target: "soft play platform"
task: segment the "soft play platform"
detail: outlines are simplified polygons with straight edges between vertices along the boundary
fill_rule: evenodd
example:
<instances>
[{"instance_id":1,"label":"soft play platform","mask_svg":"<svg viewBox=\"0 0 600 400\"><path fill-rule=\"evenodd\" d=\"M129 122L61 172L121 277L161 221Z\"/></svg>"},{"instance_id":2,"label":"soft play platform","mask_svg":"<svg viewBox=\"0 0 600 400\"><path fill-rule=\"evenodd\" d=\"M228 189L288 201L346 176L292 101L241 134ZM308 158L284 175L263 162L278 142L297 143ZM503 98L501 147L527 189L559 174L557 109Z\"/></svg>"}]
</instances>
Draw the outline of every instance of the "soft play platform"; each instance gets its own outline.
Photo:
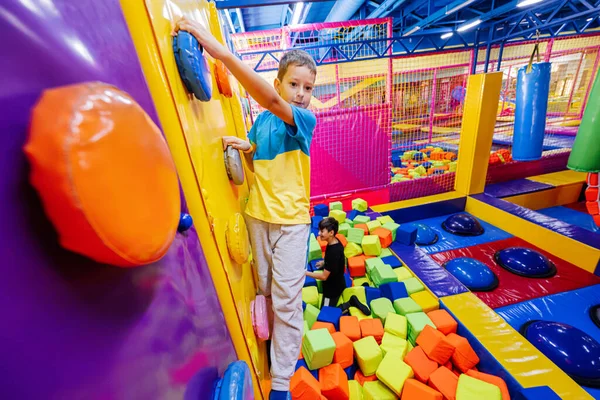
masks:
<instances>
[{"instance_id":1,"label":"soft play platform","mask_svg":"<svg viewBox=\"0 0 600 400\"><path fill-rule=\"evenodd\" d=\"M482 301L492 308L496 308L539 297L546 295L579 288L600 283L600 278L546 252L519 238L513 237L508 239L432 254L432 258L441 265L448 261L458 257L470 257L483 262L495 273L499 280L499 285L495 290L487 292L474 292ZM529 278L517 275L508 271L497 264L494 258L497 251L505 249L511 247L527 247L538 251L550 259L555 265L557 269L556 275L548 278Z\"/></svg>"},{"instance_id":2,"label":"soft play platform","mask_svg":"<svg viewBox=\"0 0 600 400\"><path fill-rule=\"evenodd\" d=\"M453 214L443 216L414 221L408 224L404 224L404 226L411 224L423 224L428 226L433 229L438 236L438 242L427 246L420 246L426 253L431 254L443 251L447 251L494 241L505 239L512 236L508 233L489 224L479 219L479 221L484 230L484 234L477 236L459 236L448 232L442 228L442 223Z\"/></svg>"},{"instance_id":3,"label":"soft play platform","mask_svg":"<svg viewBox=\"0 0 600 400\"><path fill-rule=\"evenodd\" d=\"M564 323L579 329L589 335L597 341L600 341L600 327L596 326L590 315L590 310L595 306L600 304L600 285L596 285L551 295L496 309L496 312L510 324L515 330L519 330L526 322L534 320L550 321ZM600 389L583 387L596 399L600 399Z\"/></svg>"},{"instance_id":4,"label":"soft play platform","mask_svg":"<svg viewBox=\"0 0 600 400\"><path fill-rule=\"evenodd\" d=\"M600 233L600 228L595 224L591 215L587 213L579 211L567 206L558 206L537 210L538 214L539 213L587 230L596 233Z\"/></svg>"},{"instance_id":5,"label":"soft play platform","mask_svg":"<svg viewBox=\"0 0 600 400\"><path fill-rule=\"evenodd\" d=\"M551 188L554 186L547 184L526 179L518 179L516 180L488 185L486 185L484 193L497 198L501 198L523 194L546 190Z\"/></svg>"}]
</instances>

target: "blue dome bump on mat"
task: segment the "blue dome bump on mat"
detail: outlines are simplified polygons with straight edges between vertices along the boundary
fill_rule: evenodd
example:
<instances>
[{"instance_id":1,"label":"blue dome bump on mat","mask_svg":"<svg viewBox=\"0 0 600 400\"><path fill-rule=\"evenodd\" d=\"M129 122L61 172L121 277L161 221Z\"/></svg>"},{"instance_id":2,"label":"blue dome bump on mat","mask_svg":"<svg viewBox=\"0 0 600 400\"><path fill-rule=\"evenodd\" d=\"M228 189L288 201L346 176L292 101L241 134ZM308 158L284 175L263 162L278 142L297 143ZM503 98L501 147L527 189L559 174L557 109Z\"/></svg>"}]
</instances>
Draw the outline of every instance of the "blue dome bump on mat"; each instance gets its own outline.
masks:
<instances>
[{"instance_id":1,"label":"blue dome bump on mat","mask_svg":"<svg viewBox=\"0 0 600 400\"><path fill-rule=\"evenodd\" d=\"M521 334L546 356L580 385L596 388L600 388L600 343L586 333L572 326L563 323L537 320L528 322L521 327Z\"/></svg>"},{"instance_id":2,"label":"blue dome bump on mat","mask_svg":"<svg viewBox=\"0 0 600 400\"><path fill-rule=\"evenodd\" d=\"M487 265L480 261L469 257L461 257L450 260L444 264L444 268L470 290L475 291L489 291L493 290L498 286L499 282L497 277L491 269Z\"/></svg>"},{"instance_id":3,"label":"blue dome bump on mat","mask_svg":"<svg viewBox=\"0 0 600 400\"><path fill-rule=\"evenodd\" d=\"M529 248L519 247L513 247L497 251L494 256L497 263L503 268L514 274L531 278L546 278L554 276L557 270L553 262L539 252Z\"/></svg>"},{"instance_id":4,"label":"blue dome bump on mat","mask_svg":"<svg viewBox=\"0 0 600 400\"><path fill-rule=\"evenodd\" d=\"M596 305L590 308L590 317L594 323L599 329L600 327L600 305Z\"/></svg>"},{"instance_id":5,"label":"blue dome bump on mat","mask_svg":"<svg viewBox=\"0 0 600 400\"><path fill-rule=\"evenodd\" d=\"M417 229L417 237L415 243L422 246L430 245L436 243L438 240L438 235L433 229L428 226L420 223L413 226Z\"/></svg>"},{"instance_id":6,"label":"blue dome bump on mat","mask_svg":"<svg viewBox=\"0 0 600 400\"><path fill-rule=\"evenodd\" d=\"M476 218L468 214L464 213L450 215L442 224L442 228L448 232L456 235L463 236L478 236L484 234L484 229Z\"/></svg>"}]
</instances>

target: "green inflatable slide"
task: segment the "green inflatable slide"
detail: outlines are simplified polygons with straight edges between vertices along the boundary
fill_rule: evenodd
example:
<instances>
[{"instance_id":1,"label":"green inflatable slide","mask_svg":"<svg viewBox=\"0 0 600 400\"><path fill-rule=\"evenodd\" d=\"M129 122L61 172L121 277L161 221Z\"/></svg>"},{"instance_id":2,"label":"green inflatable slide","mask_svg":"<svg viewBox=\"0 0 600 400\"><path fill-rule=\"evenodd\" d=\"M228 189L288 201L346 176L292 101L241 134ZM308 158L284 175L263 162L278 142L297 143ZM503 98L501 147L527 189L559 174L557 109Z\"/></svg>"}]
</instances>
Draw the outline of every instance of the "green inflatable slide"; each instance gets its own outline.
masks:
<instances>
[{"instance_id":1,"label":"green inflatable slide","mask_svg":"<svg viewBox=\"0 0 600 400\"><path fill-rule=\"evenodd\" d=\"M572 148L567 167L572 170L583 172L600 172L600 73L597 74L593 87L589 96L588 102L576 137Z\"/></svg>"}]
</instances>

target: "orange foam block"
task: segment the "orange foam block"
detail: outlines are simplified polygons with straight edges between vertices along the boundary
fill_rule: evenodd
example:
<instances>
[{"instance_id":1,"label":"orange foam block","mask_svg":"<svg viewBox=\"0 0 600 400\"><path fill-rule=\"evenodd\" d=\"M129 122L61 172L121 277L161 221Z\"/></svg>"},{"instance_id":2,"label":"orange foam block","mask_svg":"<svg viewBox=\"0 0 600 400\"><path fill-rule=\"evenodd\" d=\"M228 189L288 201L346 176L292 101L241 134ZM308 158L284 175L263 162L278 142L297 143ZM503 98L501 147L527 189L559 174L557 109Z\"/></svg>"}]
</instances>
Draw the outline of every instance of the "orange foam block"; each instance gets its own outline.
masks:
<instances>
[{"instance_id":1,"label":"orange foam block","mask_svg":"<svg viewBox=\"0 0 600 400\"><path fill-rule=\"evenodd\" d=\"M484 373L472 369L466 372L467 375L485 382L492 384L496 386L501 390L502 400L510 400L510 395L507 386L505 382L502 378L492 375Z\"/></svg>"},{"instance_id":2,"label":"orange foam block","mask_svg":"<svg viewBox=\"0 0 600 400\"><path fill-rule=\"evenodd\" d=\"M443 400L443 395L435 389L431 388L424 384L414 379L409 379L405 382L401 396L401 400Z\"/></svg>"},{"instance_id":3,"label":"orange foam block","mask_svg":"<svg viewBox=\"0 0 600 400\"><path fill-rule=\"evenodd\" d=\"M410 366L413 370L415 377L420 381L424 383L428 381L431 374L438 369L438 364L434 361L430 360L426 355L421 347L417 346L408 352L403 361Z\"/></svg>"},{"instance_id":4,"label":"orange foam block","mask_svg":"<svg viewBox=\"0 0 600 400\"><path fill-rule=\"evenodd\" d=\"M342 332L336 332L331 335L335 343L336 347L334 354L333 363L337 363L343 368L349 367L353 364L354 354L353 342Z\"/></svg>"},{"instance_id":5,"label":"orange foam block","mask_svg":"<svg viewBox=\"0 0 600 400\"><path fill-rule=\"evenodd\" d=\"M392 232L387 229L383 228L375 228L377 229L373 230L372 235L375 235L379 237L381 246L382 248L386 248L390 246L392 242Z\"/></svg>"},{"instance_id":6,"label":"orange foam block","mask_svg":"<svg viewBox=\"0 0 600 400\"><path fill-rule=\"evenodd\" d=\"M359 320L356 316L342 316L339 323L340 331L346 335L351 341L355 341L362 338Z\"/></svg>"},{"instance_id":7,"label":"orange foam block","mask_svg":"<svg viewBox=\"0 0 600 400\"><path fill-rule=\"evenodd\" d=\"M325 252L328 242L327 241L323 241L318 238L317 239L317 240L320 246L322 252Z\"/></svg>"},{"instance_id":8,"label":"orange foam block","mask_svg":"<svg viewBox=\"0 0 600 400\"><path fill-rule=\"evenodd\" d=\"M476 366L479 362L479 358L469 343L465 338L453 333L446 336L446 340L454 346L455 350L451 358L453 365L463 373Z\"/></svg>"},{"instance_id":9,"label":"orange foam block","mask_svg":"<svg viewBox=\"0 0 600 400\"><path fill-rule=\"evenodd\" d=\"M335 327L332 323L326 322L316 321L313 325L311 329L312 330L321 329L325 328L326 329L332 334L336 332Z\"/></svg>"},{"instance_id":10,"label":"orange foam block","mask_svg":"<svg viewBox=\"0 0 600 400\"><path fill-rule=\"evenodd\" d=\"M346 246L348 242L346 238L343 234L339 233L335 235L338 240L343 246L343 247L347 247Z\"/></svg>"},{"instance_id":11,"label":"orange foam block","mask_svg":"<svg viewBox=\"0 0 600 400\"><path fill-rule=\"evenodd\" d=\"M364 383L368 381L374 381L378 380L377 376L374 374L370 376L366 377L359 368L355 373L354 378L354 380L358 381L361 386L364 386Z\"/></svg>"},{"instance_id":12,"label":"orange foam block","mask_svg":"<svg viewBox=\"0 0 600 400\"><path fill-rule=\"evenodd\" d=\"M329 400L345 400L349 399L349 388L347 375L339 364L334 363L319 369L319 382L321 386L321 393Z\"/></svg>"},{"instance_id":13,"label":"orange foam block","mask_svg":"<svg viewBox=\"0 0 600 400\"><path fill-rule=\"evenodd\" d=\"M364 255L348 258L348 267L349 273L351 277L361 277L366 275L365 260Z\"/></svg>"},{"instance_id":14,"label":"orange foam block","mask_svg":"<svg viewBox=\"0 0 600 400\"><path fill-rule=\"evenodd\" d=\"M293 375L290 382L290 392L294 400L310 400L319 399L321 395L321 388L320 384L310 372L305 367L300 367Z\"/></svg>"},{"instance_id":15,"label":"orange foam block","mask_svg":"<svg viewBox=\"0 0 600 400\"><path fill-rule=\"evenodd\" d=\"M440 364L444 364L448 362L454 353L455 348L453 344L447 340L445 335L429 325L425 325L422 331L416 339L416 344L420 346L428 358Z\"/></svg>"},{"instance_id":16,"label":"orange foam block","mask_svg":"<svg viewBox=\"0 0 600 400\"><path fill-rule=\"evenodd\" d=\"M359 229L362 229L365 233L365 235L370 235L368 227L366 224L356 224L352 227Z\"/></svg>"},{"instance_id":17,"label":"orange foam block","mask_svg":"<svg viewBox=\"0 0 600 400\"><path fill-rule=\"evenodd\" d=\"M430 386L434 389L440 392L444 397L444 399L451 400L456 400L456 393L458 382L458 377L451 371L447 367L441 366L435 371L430 375L429 382Z\"/></svg>"},{"instance_id":18,"label":"orange foam block","mask_svg":"<svg viewBox=\"0 0 600 400\"><path fill-rule=\"evenodd\" d=\"M452 333L456 333L457 329L457 322L447 311L442 309L431 311L426 314L431 320L438 330L445 335Z\"/></svg>"},{"instance_id":19,"label":"orange foam block","mask_svg":"<svg viewBox=\"0 0 600 400\"><path fill-rule=\"evenodd\" d=\"M373 336L378 344L380 344L384 333L384 328L382 322L378 317L373 319L364 319L359 321L361 332L362 337Z\"/></svg>"}]
</instances>

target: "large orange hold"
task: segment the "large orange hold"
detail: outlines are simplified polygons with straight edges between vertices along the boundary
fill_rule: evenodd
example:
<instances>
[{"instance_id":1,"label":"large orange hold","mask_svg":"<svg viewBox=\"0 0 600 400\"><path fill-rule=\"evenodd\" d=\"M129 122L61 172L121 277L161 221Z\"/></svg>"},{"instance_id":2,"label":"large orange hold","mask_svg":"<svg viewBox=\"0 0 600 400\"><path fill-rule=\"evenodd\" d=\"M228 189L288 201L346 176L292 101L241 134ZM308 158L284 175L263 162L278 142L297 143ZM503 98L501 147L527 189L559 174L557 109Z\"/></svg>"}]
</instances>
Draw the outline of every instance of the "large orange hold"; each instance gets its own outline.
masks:
<instances>
[{"instance_id":1,"label":"large orange hold","mask_svg":"<svg viewBox=\"0 0 600 400\"><path fill-rule=\"evenodd\" d=\"M160 131L144 111L130 96L114 87L101 83L84 83L44 91L33 111L28 140L25 151L32 165L31 183L39 192L46 213L58 232L63 247L91 258L97 262L127 267L151 263L158 260L166 253L176 234L180 212L180 200L176 170L167 145Z\"/></svg>"}]
</instances>

